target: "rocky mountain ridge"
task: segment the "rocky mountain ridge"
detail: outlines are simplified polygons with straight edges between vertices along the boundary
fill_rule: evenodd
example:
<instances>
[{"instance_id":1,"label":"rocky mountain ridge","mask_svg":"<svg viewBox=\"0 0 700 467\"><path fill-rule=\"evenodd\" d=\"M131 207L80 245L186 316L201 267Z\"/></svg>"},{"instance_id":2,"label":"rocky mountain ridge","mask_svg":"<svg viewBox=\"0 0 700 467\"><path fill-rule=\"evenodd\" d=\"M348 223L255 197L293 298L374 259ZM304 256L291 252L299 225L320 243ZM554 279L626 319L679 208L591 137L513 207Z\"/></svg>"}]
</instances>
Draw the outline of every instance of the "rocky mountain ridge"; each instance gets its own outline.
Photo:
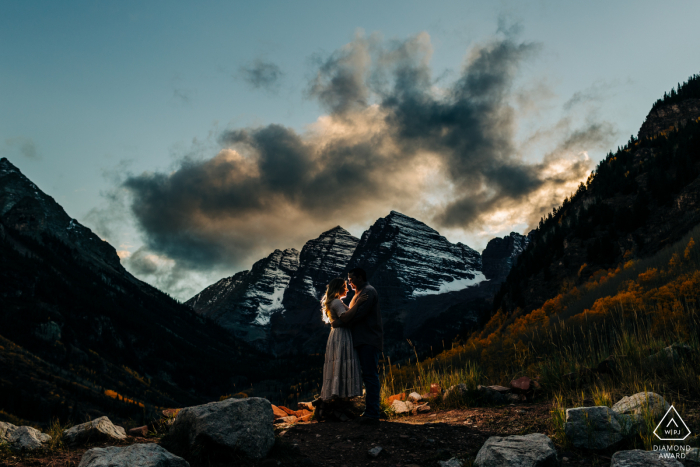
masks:
<instances>
[{"instance_id":1,"label":"rocky mountain ridge","mask_svg":"<svg viewBox=\"0 0 700 467\"><path fill-rule=\"evenodd\" d=\"M453 244L426 224L393 210L388 216L379 219L358 239L339 226L306 243L298 255L292 259L294 250L287 250L290 264L297 260L298 267L289 267L284 272L279 264L280 249L254 265L251 271L243 271L210 286L186 302L198 312L214 320L240 337L264 350L279 353L295 350L301 352L322 352L329 329L321 320L320 300L330 279L346 275L348 270L358 266L365 268L370 282L381 291L380 302L386 335L390 346L404 341L407 336L421 336L423 324L432 319L428 335L445 337L445 333L432 328L455 331L478 324L484 308L528 240L524 236L514 233L504 239L493 239L484 251L486 266L482 265L482 255L462 243ZM450 309L453 316L443 321L434 319ZM274 289L267 285L274 278L280 278L278 288ZM351 291L346 300L353 298ZM269 301L276 305L270 308Z\"/></svg>"},{"instance_id":2,"label":"rocky mountain ridge","mask_svg":"<svg viewBox=\"0 0 700 467\"><path fill-rule=\"evenodd\" d=\"M0 158L0 219L6 226L40 241L43 233L50 234L76 250L88 263L109 273L115 274L134 283L141 283L126 271L121 264L115 248L97 236L88 228L69 216L61 206L50 196L46 194L25 176L6 158Z\"/></svg>"},{"instance_id":3,"label":"rocky mountain ridge","mask_svg":"<svg viewBox=\"0 0 700 467\"><path fill-rule=\"evenodd\" d=\"M200 403L242 390L271 373L283 379L286 362L274 362L225 330L154 288L136 279L121 267L115 249L67 214L52 198L44 193L4 157L0 162L0 367L0 417L12 416L43 423L53 418L81 420L107 413L120 419L138 419L152 414L159 407Z\"/></svg>"}]
</instances>

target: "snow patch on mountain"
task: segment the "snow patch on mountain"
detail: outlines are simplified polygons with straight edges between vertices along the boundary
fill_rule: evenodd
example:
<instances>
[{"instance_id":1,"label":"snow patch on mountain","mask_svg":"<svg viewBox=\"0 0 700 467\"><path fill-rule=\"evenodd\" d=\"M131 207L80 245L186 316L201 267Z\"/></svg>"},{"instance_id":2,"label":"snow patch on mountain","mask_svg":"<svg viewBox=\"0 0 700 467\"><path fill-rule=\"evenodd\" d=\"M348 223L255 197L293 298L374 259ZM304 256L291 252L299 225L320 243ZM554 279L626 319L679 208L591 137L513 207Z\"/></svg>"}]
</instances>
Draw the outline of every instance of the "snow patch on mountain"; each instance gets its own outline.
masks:
<instances>
[{"instance_id":1,"label":"snow patch on mountain","mask_svg":"<svg viewBox=\"0 0 700 467\"><path fill-rule=\"evenodd\" d=\"M468 277L460 279L448 281L444 281L438 284L438 289L414 289L412 295L413 297L417 297L429 295L434 295L457 291L459 291L478 284L488 279L480 271L476 271L473 278L468 278Z\"/></svg>"}]
</instances>

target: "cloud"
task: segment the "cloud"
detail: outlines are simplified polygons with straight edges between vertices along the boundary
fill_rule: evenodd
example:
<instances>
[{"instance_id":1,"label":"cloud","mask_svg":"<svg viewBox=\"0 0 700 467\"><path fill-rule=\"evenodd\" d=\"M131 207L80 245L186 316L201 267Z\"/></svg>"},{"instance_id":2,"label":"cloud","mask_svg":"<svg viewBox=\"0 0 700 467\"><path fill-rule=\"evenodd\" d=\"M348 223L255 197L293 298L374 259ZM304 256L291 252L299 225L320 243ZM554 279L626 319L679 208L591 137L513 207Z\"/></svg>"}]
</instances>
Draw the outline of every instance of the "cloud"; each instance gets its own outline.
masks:
<instances>
[{"instance_id":1,"label":"cloud","mask_svg":"<svg viewBox=\"0 0 700 467\"><path fill-rule=\"evenodd\" d=\"M239 72L243 79L254 88L259 89L264 89L270 91L276 91L284 74L280 67L274 63L258 59L251 64L240 67Z\"/></svg>"},{"instance_id":2,"label":"cloud","mask_svg":"<svg viewBox=\"0 0 700 467\"><path fill-rule=\"evenodd\" d=\"M35 144L31 138L21 137L15 137L13 138L9 138L5 140L5 144L8 149L13 152L17 152L24 157L31 159L40 159L40 156L38 152Z\"/></svg>"},{"instance_id":3,"label":"cloud","mask_svg":"<svg viewBox=\"0 0 700 467\"><path fill-rule=\"evenodd\" d=\"M503 28L497 37L469 49L459 75L451 84L433 79L430 62L433 51L428 33L421 33L402 41L384 41L377 35L366 36L359 32L350 44L316 61L316 69L307 89L307 97L314 99L328 112L301 132L276 124L252 128L229 129L220 135L217 155L183 158L172 171L130 175L121 184L131 195L130 208L147 240L143 251L173 261L172 268L195 271L226 267L240 270L276 248L301 247L305 241L334 226L368 225L393 209L415 216L439 229L460 229L465 232L491 231L499 225L535 225L544 211L557 204L587 176L592 164L587 152L606 147L615 131L609 123L590 121L581 126L568 116L520 140L516 136L521 116L515 106L522 92L516 84L522 65L538 54L541 45L518 40L516 28ZM532 162L523 147L548 147L543 156ZM144 259L138 266L145 272L153 270ZM540 95L554 95L540 89ZM128 261L138 261L135 253Z\"/></svg>"}]
</instances>

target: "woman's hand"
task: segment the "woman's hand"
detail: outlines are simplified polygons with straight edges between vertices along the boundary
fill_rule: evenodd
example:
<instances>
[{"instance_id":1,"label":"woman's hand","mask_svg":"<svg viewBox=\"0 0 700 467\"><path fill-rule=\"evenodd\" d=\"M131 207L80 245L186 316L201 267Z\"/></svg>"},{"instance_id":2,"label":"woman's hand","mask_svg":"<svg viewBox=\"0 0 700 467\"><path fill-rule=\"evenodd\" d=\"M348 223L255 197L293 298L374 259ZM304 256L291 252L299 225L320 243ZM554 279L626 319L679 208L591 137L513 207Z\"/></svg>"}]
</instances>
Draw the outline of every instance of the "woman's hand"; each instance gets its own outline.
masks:
<instances>
[{"instance_id":1,"label":"woman's hand","mask_svg":"<svg viewBox=\"0 0 700 467\"><path fill-rule=\"evenodd\" d=\"M364 302L369 298L367 294L366 293L362 293L364 294L360 295L356 301L357 304L363 303Z\"/></svg>"}]
</instances>

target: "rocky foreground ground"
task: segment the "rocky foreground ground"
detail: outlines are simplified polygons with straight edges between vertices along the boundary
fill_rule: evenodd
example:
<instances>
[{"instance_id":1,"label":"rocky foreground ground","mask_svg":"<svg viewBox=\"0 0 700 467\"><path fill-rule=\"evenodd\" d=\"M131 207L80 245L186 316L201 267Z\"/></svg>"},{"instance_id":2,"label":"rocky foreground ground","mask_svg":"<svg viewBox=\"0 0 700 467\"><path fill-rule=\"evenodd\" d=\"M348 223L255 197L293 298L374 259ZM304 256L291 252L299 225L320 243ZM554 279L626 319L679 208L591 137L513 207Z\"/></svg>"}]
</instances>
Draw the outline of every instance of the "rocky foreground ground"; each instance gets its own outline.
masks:
<instances>
[{"instance_id":1,"label":"rocky foreground ground","mask_svg":"<svg viewBox=\"0 0 700 467\"><path fill-rule=\"evenodd\" d=\"M438 462L457 457L469 465L489 437L538 433L554 436L551 413L552 407L548 401L500 407L451 410L385 420L374 426L364 426L355 421L339 422L317 422L301 423L289 427L277 426L275 446L265 459L255 462L242 460L222 462L203 457L189 464L217 467L230 466L370 466L427 466L438 467ZM142 443L160 443L159 438L145 438L129 436L125 439L49 452L45 451L21 453L4 450L0 455L0 467L48 466L77 467L86 451L98 446L125 446ZM594 451L572 448L568 450L557 446L561 466L609 466L614 451ZM700 426L700 407L694 403L695 408L687 411L686 421L695 434ZM379 453L373 458L369 451Z\"/></svg>"}]
</instances>

